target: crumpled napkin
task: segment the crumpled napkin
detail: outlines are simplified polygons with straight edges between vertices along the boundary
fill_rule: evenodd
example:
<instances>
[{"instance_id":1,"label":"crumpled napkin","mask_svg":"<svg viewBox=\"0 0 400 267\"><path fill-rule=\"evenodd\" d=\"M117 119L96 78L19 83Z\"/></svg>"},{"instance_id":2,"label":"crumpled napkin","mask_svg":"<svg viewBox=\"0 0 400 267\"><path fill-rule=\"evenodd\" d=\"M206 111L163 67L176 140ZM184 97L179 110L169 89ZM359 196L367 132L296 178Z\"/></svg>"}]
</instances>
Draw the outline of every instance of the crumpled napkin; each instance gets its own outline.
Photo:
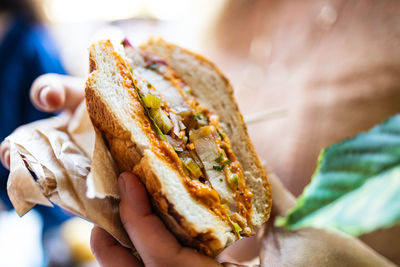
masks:
<instances>
[{"instance_id":1,"label":"crumpled napkin","mask_svg":"<svg viewBox=\"0 0 400 267\"><path fill-rule=\"evenodd\" d=\"M106 230L127 247L133 247L121 223L118 208L119 198L117 185L118 169L102 139L101 135L93 130L84 102L82 103L69 121L65 116L60 116L35 122L18 128L6 139L10 144L10 172L7 187L9 197L17 213L22 216L37 204L49 206L55 204L70 212L95 223Z\"/></svg>"}]
</instances>

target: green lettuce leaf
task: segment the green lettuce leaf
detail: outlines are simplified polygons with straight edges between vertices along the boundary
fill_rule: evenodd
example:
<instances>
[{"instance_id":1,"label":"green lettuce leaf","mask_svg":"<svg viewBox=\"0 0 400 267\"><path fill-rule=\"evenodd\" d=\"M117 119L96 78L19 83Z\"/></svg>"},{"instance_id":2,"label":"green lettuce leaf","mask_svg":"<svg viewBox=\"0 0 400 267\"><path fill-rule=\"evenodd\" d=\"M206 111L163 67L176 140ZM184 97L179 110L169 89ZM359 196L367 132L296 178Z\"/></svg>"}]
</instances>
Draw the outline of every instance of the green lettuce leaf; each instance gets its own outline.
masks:
<instances>
[{"instance_id":1,"label":"green lettuce leaf","mask_svg":"<svg viewBox=\"0 0 400 267\"><path fill-rule=\"evenodd\" d=\"M289 211L285 218L278 218L274 224L293 230L305 227L323 228L330 230L339 230L355 236L370 232L376 229L389 227L400 223L400 115L396 115L365 133L360 134L355 137L333 145L322 151L319 157L317 170L314 174L310 183L299 198L294 208Z\"/></svg>"}]
</instances>

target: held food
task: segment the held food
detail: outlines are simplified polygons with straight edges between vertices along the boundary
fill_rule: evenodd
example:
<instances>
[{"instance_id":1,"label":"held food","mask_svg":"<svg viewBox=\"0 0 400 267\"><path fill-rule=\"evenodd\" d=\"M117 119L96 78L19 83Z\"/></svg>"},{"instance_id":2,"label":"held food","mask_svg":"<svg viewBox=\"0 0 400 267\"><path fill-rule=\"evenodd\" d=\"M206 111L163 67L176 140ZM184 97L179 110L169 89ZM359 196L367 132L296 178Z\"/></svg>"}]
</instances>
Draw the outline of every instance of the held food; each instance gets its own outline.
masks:
<instances>
[{"instance_id":1,"label":"held food","mask_svg":"<svg viewBox=\"0 0 400 267\"><path fill-rule=\"evenodd\" d=\"M228 245L244 236L249 236L268 219L271 207L271 193L269 183L249 138L242 117L232 96L232 88L227 80L212 63L200 56L158 38L153 38L139 48L132 46L127 39L122 42L123 48L121 52L117 52L109 41L99 41L89 47L91 73L87 81L85 95L88 110L93 124L102 134L121 171L131 171L137 175L145 185L156 211L170 229L183 244L196 248L207 255L214 256Z\"/></svg>"}]
</instances>

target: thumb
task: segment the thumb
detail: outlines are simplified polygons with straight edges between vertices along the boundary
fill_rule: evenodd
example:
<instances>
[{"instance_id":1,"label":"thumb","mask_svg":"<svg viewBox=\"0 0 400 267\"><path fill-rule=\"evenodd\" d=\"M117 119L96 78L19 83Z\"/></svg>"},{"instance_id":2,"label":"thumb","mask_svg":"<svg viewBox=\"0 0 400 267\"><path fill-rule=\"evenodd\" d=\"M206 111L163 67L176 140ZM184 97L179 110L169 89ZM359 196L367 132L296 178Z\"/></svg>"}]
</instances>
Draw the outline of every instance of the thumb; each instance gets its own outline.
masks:
<instances>
[{"instance_id":1,"label":"thumb","mask_svg":"<svg viewBox=\"0 0 400 267\"><path fill-rule=\"evenodd\" d=\"M157 261L162 262L167 259L169 259L180 252L182 248L173 235L168 230L160 219L152 212L147 193L144 186L137 177L130 173L122 173L119 179L119 187L121 200L120 203L120 212L121 220L127 232L139 254L140 254L144 263Z\"/></svg>"}]
</instances>

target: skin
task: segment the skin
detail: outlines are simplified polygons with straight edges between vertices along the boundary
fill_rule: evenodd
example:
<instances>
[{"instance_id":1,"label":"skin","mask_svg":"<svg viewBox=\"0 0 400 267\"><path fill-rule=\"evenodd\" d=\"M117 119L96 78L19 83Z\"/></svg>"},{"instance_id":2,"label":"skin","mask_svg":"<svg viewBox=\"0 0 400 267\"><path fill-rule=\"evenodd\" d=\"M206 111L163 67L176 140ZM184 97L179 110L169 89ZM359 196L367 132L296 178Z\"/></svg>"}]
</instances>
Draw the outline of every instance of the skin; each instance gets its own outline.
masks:
<instances>
[{"instance_id":1,"label":"skin","mask_svg":"<svg viewBox=\"0 0 400 267\"><path fill-rule=\"evenodd\" d=\"M325 147L368 130L400 111L400 48L400 1L393 0L367 1L335 0L315 0L301 1L285 0L275 1L255 0L251 1L240 0L227 2L218 21L209 28L216 33L204 44L215 51L210 56L227 74L235 88L236 99L240 99L239 106L243 114L255 114L267 110L283 109L287 111L277 119L261 121L248 125L248 132L256 148L258 154L279 177L285 186L296 196L301 194L315 170L319 153ZM398 246L400 238L400 224L386 229L382 229L360 236L362 241L400 266L400 255Z\"/></svg>"},{"instance_id":2,"label":"skin","mask_svg":"<svg viewBox=\"0 0 400 267\"><path fill-rule=\"evenodd\" d=\"M91 236L91 245L92 251L100 265L104 267L143 266L200 266L221 266L218 262L197 252L193 249L182 246L168 230L163 223L152 211L146 190L138 178L130 173L122 173L119 178L120 208L120 217L125 229L142 259L143 263L139 262L128 249L119 244L115 239L100 227L94 226ZM32 103L40 110L48 112L62 111L71 114L82 100L84 84L83 80L69 76L50 74L39 76L32 85L30 94ZM9 146L7 142L3 142L0 147L1 162L8 169L10 162Z\"/></svg>"},{"instance_id":3,"label":"skin","mask_svg":"<svg viewBox=\"0 0 400 267\"><path fill-rule=\"evenodd\" d=\"M303 229L296 231L288 231L274 226L273 219L277 216L282 216L295 204L295 198L283 185L277 177L272 173L268 175L273 191L273 204L271 218L259 234L255 237L245 239L232 245L219 255L217 261L201 254L192 249L183 247L168 230L160 219L152 212L147 193L145 188L137 177L130 173L121 173L118 182L120 197L120 214L123 225L142 259L142 263L138 262L129 250L119 244L114 238L101 228L96 226L92 229L91 242L92 251L100 265L104 267L133 266L221 266L220 262L235 260L247 261L259 255L263 266L320 266L321 262L325 266L395 266L387 260L358 240L345 235L329 233L319 229ZM49 112L62 111L68 114L72 113L83 98L84 80L71 77L51 74L39 77L31 87L31 100L38 109ZM9 168L9 147L7 143L3 142L0 147L1 161L5 167ZM235 265L223 263L222 266L235 266Z\"/></svg>"},{"instance_id":4,"label":"skin","mask_svg":"<svg viewBox=\"0 0 400 267\"><path fill-rule=\"evenodd\" d=\"M177 266L180 264L184 266L219 266L218 262L195 251L195 250L181 246L175 238L167 229L162 222L152 211L145 188L137 177L130 173L122 173L119 178L118 182L121 199L120 206L120 215L125 229L142 259L145 266ZM142 266L130 252L130 251L123 247L111 236L101 228L95 226L92 231L91 242L92 250L96 258L102 266Z\"/></svg>"}]
</instances>

